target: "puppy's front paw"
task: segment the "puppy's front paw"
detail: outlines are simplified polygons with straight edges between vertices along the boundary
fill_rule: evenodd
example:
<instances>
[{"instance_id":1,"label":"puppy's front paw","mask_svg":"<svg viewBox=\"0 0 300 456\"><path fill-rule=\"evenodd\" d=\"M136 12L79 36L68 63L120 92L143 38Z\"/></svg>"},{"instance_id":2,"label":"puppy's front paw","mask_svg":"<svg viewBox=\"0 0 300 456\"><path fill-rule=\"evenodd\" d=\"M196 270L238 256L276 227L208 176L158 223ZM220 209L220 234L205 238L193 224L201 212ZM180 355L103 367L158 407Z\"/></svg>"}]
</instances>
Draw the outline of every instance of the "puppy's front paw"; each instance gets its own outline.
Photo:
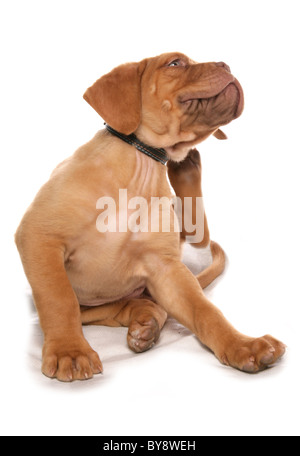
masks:
<instances>
[{"instance_id":1,"label":"puppy's front paw","mask_svg":"<svg viewBox=\"0 0 300 456\"><path fill-rule=\"evenodd\" d=\"M219 357L223 364L229 365L245 372L254 373L265 369L273 364L277 361L284 355L286 346L281 342L269 335L265 335L264 337L258 338L242 337L226 349Z\"/></svg>"},{"instance_id":2,"label":"puppy's front paw","mask_svg":"<svg viewBox=\"0 0 300 456\"><path fill-rule=\"evenodd\" d=\"M102 364L97 353L92 349L86 340L82 337L79 337L74 340L57 339L50 341L46 341L43 348L43 356L42 371L45 376L52 378L57 378L57 380L65 382L70 382L74 380L85 380L93 377L93 374L101 373L103 370Z\"/></svg>"}]
</instances>

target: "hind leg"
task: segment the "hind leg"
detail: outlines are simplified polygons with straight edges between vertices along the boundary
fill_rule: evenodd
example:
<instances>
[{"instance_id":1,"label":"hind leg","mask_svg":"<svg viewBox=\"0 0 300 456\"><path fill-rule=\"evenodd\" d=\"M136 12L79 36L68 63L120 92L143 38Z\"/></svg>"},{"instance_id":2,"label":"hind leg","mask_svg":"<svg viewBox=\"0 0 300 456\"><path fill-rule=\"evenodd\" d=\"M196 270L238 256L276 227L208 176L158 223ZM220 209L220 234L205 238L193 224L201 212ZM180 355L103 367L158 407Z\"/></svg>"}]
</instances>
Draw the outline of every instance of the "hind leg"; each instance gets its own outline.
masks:
<instances>
[{"instance_id":1,"label":"hind leg","mask_svg":"<svg viewBox=\"0 0 300 456\"><path fill-rule=\"evenodd\" d=\"M181 216L182 224L181 240L186 240L187 236L196 238L200 238L191 242L194 247L204 247L208 245L210 241L210 237L209 232L206 215L204 211L202 194L201 179L201 162L200 155L197 149L191 149L185 159L181 162L168 161L168 177L177 197L181 198L182 210ZM192 232L188 229L196 225L197 219L197 211L202 211L202 216L200 217L202 226L197 226ZM186 204L185 198L189 198L191 204Z\"/></svg>"},{"instance_id":2,"label":"hind leg","mask_svg":"<svg viewBox=\"0 0 300 456\"><path fill-rule=\"evenodd\" d=\"M157 341L167 318L167 313L162 307L151 300L146 298L137 298L124 300L118 302L86 309L82 309L81 316L83 324L89 324L111 326L123 326L128 327L127 341L130 348L137 353L143 352L151 348Z\"/></svg>"},{"instance_id":3,"label":"hind leg","mask_svg":"<svg viewBox=\"0 0 300 456\"><path fill-rule=\"evenodd\" d=\"M192 240L191 245L196 248L203 248L209 245L213 260L212 264L196 276L202 288L206 287L217 277L222 273L225 267L225 254L221 247L214 241L210 241L210 237L206 215L204 211L202 194L201 177L202 172L200 155L197 149L191 149L185 159L180 163L168 161L168 174L170 182L177 196L181 199L182 205L182 214L181 212L182 226L181 239L183 242L190 237L198 237L196 241ZM202 211L201 226L196 226L195 230L190 232L186 230L187 227L196 225L197 219L197 211ZM191 205L185 206L185 197L191 198Z\"/></svg>"}]
</instances>

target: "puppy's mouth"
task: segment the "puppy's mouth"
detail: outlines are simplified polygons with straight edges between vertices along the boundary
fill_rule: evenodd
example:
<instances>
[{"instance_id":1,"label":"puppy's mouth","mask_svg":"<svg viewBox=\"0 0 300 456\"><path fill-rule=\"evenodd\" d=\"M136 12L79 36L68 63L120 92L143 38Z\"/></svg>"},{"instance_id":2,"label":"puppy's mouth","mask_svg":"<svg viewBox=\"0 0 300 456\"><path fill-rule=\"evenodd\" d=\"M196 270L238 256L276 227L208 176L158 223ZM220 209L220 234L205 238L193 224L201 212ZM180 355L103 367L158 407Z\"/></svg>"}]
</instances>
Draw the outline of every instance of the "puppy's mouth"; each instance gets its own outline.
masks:
<instances>
[{"instance_id":1,"label":"puppy's mouth","mask_svg":"<svg viewBox=\"0 0 300 456\"><path fill-rule=\"evenodd\" d=\"M212 86L208 90L191 92L183 94L178 98L179 102L186 112L192 116L195 122L201 121L210 126L219 126L224 125L237 118L241 115L244 107L244 97L242 88L239 82L231 74L227 81L224 81L220 91L220 84L216 84L215 90Z\"/></svg>"}]
</instances>

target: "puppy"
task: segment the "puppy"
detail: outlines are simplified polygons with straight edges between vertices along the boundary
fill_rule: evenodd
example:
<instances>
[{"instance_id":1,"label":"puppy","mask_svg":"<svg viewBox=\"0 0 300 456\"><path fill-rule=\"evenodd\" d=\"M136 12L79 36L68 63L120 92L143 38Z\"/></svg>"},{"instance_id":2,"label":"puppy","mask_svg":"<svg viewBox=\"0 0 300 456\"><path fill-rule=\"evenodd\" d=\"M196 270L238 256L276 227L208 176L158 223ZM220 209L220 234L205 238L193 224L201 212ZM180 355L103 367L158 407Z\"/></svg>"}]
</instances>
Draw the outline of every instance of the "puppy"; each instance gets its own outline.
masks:
<instances>
[{"instance_id":1,"label":"puppy","mask_svg":"<svg viewBox=\"0 0 300 456\"><path fill-rule=\"evenodd\" d=\"M224 268L224 253L219 245L211 240L202 203L200 156L194 146L213 134L220 139L226 138L219 128L240 116L243 109L243 90L225 63L197 63L181 53L168 53L136 63L121 65L102 77L84 93L84 98L106 122L106 127L55 169L50 179L41 189L21 221L15 239L32 292L44 334L42 371L46 376L63 381L87 379L102 371L102 363L83 335L82 324L95 324L128 327L128 344L133 351L140 352L149 349L157 340L168 315L172 316L197 335L201 342L211 349L222 363L247 372L257 372L276 362L284 354L285 346L269 335L259 338L245 336L232 327L219 310L205 297L203 290ZM198 248L210 245L213 261L209 268L195 277L181 261L181 245L186 239Z\"/></svg>"}]
</instances>

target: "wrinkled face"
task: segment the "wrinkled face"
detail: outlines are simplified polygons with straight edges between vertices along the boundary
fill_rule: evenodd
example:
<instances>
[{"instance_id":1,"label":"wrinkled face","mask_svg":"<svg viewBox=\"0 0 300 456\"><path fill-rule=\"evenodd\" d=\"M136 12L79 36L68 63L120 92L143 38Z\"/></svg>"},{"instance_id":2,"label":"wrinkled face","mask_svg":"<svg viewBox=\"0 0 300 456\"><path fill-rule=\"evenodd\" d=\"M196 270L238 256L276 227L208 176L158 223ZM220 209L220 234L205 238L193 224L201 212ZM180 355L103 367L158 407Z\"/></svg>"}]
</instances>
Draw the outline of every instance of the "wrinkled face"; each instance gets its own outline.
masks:
<instances>
[{"instance_id":1,"label":"wrinkled face","mask_svg":"<svg viewBox=\"0 0 300 456\"><path fill-rule=\"evenodd\" d=\"M157 147L165 147L171 159L181 161L192 146L204 140L221 126L226 124L241 115L243 108L243 92L239 83L231 73L229 67L223 63L206 63L198 64L182 54L165 54L155 59L148 59L146 68L142 77L142 86L141 121L136 135L146 142L152 141Z\"/></svg>"},{"instance_id":2,"label":"wrinkled face","mask_svg":"<svg viewBox=\"0 0 300 456\"><path fill-rule=\"evenodd\" d=\"M118 131L126 135L135 133L140 140L152 146L165 148L170 158L175 161L180 161L184 159L190 148L202 141L212 134L219 138L223 135L217 128L239 117L243 109L243 92L239 83L231 73L229 67L223 63L197 63L180 53L169 53L135 63L121 65L99 79L85 92L84 97L109 125Z\"/></svg>"}]
</instances>

